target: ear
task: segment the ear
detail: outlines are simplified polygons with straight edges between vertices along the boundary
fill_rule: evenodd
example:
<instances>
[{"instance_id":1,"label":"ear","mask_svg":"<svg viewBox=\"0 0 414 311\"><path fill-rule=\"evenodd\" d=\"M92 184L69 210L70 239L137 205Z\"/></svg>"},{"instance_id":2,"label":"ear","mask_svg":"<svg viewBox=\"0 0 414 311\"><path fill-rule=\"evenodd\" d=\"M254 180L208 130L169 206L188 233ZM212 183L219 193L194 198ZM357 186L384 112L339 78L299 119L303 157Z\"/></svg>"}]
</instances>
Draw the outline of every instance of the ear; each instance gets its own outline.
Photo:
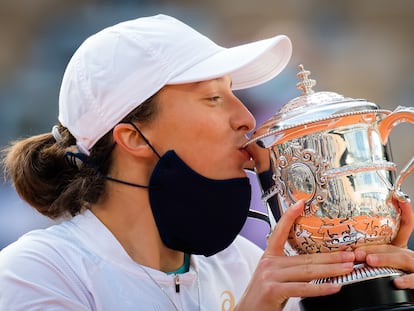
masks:
<instances>
[{"instance_id":1,"label":"ear","mask_svg":"<svg viewBox=\"0 0 414 311\"><path fill-rule=\"evenodd\" d=\"M126 123L122 123L115 126L113 130L113 135L114 139L118 146L119 146L124 150L129 153L136 156L145 157L153 156L153 152L152 150L145 141L140 134L136 131L132 125Z\"/></svg>"}]
</instances>

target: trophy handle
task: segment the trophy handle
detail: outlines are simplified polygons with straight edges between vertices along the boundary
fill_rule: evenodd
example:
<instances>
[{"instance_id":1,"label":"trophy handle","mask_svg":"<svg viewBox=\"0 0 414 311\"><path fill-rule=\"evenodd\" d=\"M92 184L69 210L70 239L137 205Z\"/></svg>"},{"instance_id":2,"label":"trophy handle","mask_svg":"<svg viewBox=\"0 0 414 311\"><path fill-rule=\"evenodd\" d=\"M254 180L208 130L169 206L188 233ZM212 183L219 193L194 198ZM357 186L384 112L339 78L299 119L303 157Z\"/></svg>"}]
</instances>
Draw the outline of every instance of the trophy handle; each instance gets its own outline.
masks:
<instances>
[{"instance_id":1,"label":"trophy handle","mask_svg":"<svg viewBox=\"0 0 414 311\"><path fill-rule=\"evenodd\" d=\"M394 127L402 123L408 122L414 124L414 107L410 107L399 106L397 109L387 116L380 122L379 126L379 130L382 142L386 144L390 133ZM414 171L414 155L411 159L400 172L396 180L394 188L394 192L397 199L404 202L409 201L409 199L401 190L401 186L403 182L408 175Z\"/></svg>"}]
</instances>

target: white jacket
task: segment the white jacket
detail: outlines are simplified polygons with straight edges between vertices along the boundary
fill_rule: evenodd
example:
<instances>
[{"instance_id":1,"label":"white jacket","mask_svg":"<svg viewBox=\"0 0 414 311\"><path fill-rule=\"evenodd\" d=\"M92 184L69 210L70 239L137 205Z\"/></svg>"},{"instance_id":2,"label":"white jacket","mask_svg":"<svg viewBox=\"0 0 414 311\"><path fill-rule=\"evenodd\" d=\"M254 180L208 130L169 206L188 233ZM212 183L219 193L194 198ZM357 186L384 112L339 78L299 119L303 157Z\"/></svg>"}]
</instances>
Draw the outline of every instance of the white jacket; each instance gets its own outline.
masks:
<instances>
[{"instance_id":1,"label":"white jacket","mask_svg":"<svg viewBox=\"0 0 414 311\"><path fill-rule=\"evenodd\" d=\"M262 253L261 249L246 239L240 236L225 250L211 257L191 255L190 271L176 277L144 266L151 277L145 273L139 265L131 259L113 235L90 211L86 210L83 214L78 215L72 219L46 229L32 231L4 249L0 253L0 311L69 310L114 310L118 311L139 310L180 310L196 311L231 310L243 293ZM176 291L178 281L179 292Z\"/></svg>"}]
</instances>

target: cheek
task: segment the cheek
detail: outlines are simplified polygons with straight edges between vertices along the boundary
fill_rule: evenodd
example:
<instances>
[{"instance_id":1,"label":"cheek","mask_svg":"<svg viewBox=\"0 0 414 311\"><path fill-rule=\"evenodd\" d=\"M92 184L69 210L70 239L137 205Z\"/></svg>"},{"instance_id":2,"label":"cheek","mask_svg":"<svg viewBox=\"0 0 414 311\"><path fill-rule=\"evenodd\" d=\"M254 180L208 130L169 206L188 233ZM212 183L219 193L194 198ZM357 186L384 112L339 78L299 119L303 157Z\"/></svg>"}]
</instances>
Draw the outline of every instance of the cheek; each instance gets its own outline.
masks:
<instances>
[{"instance_id":1,"label":"cheek","mask_svg":"<svg viewBox=\"0 0 414 311\"><path fill-rule=\"evenodd\" d=\"M200 130L196 130L193 128L188 128L184 136L187 143L183 143L184 140L177 142L175 149L176 151L185 162L196 171L201 174L208 177L215 177L217 174L217 170L223 170L223 166L227 161L224 152L222 135L218 135L210 130L206 128Z\"/></svg>"},{"instance_id":2,"label":"cheek","mask_svg":"<svg viewBox=\"0 0 414 311\"><path fill-rule=\"evenodd\" d=\"M172 149L193 169L202 175L212 178L221 178L223 174L229 171L229 161L231 157L230 151L227 151L226 146L232 146L229 142L231 136L229 132L230 128L227 121L221 115L215 115L210 111L197 112L187 110L179 115L179 117L170 115L169 119L163 119L164 123L159 127L163 134L161 140L158 140L158 144L162 149L162 153Z\"/></svg>"},{"instance_id":3,"label":"cheek","mask_svg":"<svg viewBox=\"0 0 414 311\"><path fill-rule=\"evenodd\" d=\"M201 147L205 146L205 148L220 144L225 138L226 134L225 121L217 118L212 117L206 118L206 115L198 116L192 115L182 121L177 127L179 132L182 137L187 139L193 143L191 144L197 145Z\"/></svg>"}]
</instances>

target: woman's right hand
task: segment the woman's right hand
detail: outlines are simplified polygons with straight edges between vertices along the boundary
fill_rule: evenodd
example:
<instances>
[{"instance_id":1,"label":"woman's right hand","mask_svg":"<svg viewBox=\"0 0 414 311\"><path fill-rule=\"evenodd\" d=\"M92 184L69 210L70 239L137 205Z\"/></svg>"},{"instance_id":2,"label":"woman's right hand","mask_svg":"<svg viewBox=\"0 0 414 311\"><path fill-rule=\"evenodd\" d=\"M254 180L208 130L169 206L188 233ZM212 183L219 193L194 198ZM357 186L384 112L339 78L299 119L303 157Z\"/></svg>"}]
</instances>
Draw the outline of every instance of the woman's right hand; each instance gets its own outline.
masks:
<instances>
[{"instance_id":1,"label":"woman's right hand","mask_svg":"<svg viewBox=\"0 0 414 311\"><path fill-rule=\"evenodd\" d=\"M310 281L314 279L341 275L346 274L352 271L355 258L353 252L346 252L324 253L290 256L286 256L284 252L284 246L291 228L295 219L303 212L304 205L302 200L287 209L275 227L271 236L268 240L268 244L252 278L243 296L234 310L241 311L248 310L273 311L278 310L282 310L287 301L291 297L310 297L327 295L337 293L340 289L340 285L328 283L320 284L311 284Z\"/></svg>"}]
</instances>

